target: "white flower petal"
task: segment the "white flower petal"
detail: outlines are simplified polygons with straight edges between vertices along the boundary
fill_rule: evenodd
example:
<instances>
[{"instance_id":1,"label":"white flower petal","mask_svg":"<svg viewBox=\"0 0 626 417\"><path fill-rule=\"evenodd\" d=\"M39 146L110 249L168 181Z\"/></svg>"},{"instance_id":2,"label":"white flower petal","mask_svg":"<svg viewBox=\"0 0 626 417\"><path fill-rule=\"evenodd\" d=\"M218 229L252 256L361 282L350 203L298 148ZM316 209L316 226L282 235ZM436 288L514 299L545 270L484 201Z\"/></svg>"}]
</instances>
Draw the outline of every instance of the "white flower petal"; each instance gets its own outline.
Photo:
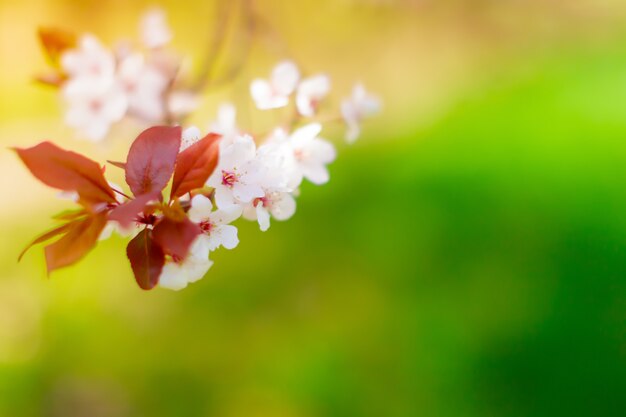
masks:
<instances>
[{"instance_id":1,"label":"white flower petal","mask_svg":"<svg viewBox=\"0 0 626 417\"><path fill-rule=\"evenodd\" d=\"M169 289L174 290L180 290L186 287L188 283L186 272L179 264L173 262L169 262L164 265L159 279L159 286Z\"/></svg>"},{"instance_id":2,"label":"white flower petal","mask_svg":"<svg viewBox=\"0 0 626 417\"><path fill-rule=\"evenodd\" d=\"M198 223L202 221L210 216L213 208L213 204L209 198L203 195L197 195L192 198L191 203L191 207L188 212L188 215L191 221Z\"/></svg>"},{"instance_id":3,"label":"white flower petal","mask_svg":"<svg viewBox=\"0 0 626 417\"><path fill-rule=\"evenodd\" d=\"M234 221L239 218L242 214L243 208L239 205L232 205L224 209L220 209L210 213L208 217L213 224L218 225L223 225L228 224Z\"/></svg>"},{"instance_id":4,"label":"white flower petal","mask_svg":"<svg viewBox=\"0 0 626 417\"><path fill-rule=\"evenodd\" d=\"M334 146L329 142L321 138L317 138L312 141L308 147L308 150L310 154L310 159L326 164L333 162L336 158L336 151Z\"/></svg>"},{"instance_id":5,"label":"white flower petal","mask_svg":"<svg viewBox=\"0 0 626 417\"><path fill-rule=\"evenodd\" d=\"M262 110L272 109L286 106L288 103L288 98L281 96L276 96L270 83L265 80L257 79L250 84L250 93L257 107Z\"/></svg>"},{"instance_id":6,"label":"white flower petal","mask_svg":"<svg viewBox=\"0 0 626 417\"><path fill-rule=\"evenodd\" d=\"M257 220L261 231L266 231L269 229L270 225L270 215L268 211L264 206L263 208L263 204L259 203L256 207Z\"/></svg>"},{"instance_id":7,"label":"white flower petal","mask_svg":"<svg viewBox=\"0 0 626 417\"><path fill-rule=\"evenodd\" d=\"M282 221L286 220L290 218L294 215L296 208L296 204L295 200L291 194L287 193L281 193L278 199L272 201L271 210L270 210L273 217L277 220Z\"/></svg>"},{"instance_id":8,"label":"white flower petal","mask_svg":"<svg viewBox=\"0 0 626 417\"><path fill-rule=\"evenodd\" d=\"M186 270L186 278L189 283L193 283L199 280L204 277L213 264L213 261L207 259L203 260L192 258L186 263L184 267Z\"/></svg>"},{"instance_id":9,"label":"white flower petal","mask_svg":"<svg viewBox=\"0 0 626 417\"><path fill-rule=\"evenodd\" d=\"M172 38L172 33L167 23L165 11L155 8L145 13L142 18L140 24L140 28L141 38L144 45L149 48L156 48L161 47L169 43Z\"/></svg>"},{"instance_id":10,"label":"white flower petal","mask_svg":"<svg viewBox=\"0 0 626 417\"><path fill-rule=\"evenodd\" d=\"M303 146L314 139L317 135L321 132L322 128L321 124L317 123L310 123L296 130L291 134L290 139L294 147Z\"/></svg>"},{"instance_id":11,"label":"white flower petal","mask_svg":"<svg viewBox=\"0 0 626 417\"><path fill-rule=\"evenodd\" d=\"M299 71L295 63L291 61L282 61L274 67L271 77L271 84L273 89L278 95L287 96L291 94L295 89L300 77Z\"/></svg>"},{"instance_id":12,"label":"white flower petal","mask_svg":"<svg viewBox=\"0 0 626 417\"><path fill-rule=\"evenodd\" d=\"M181 152L191 146L195 143L201 139L202 135L199 129L195 126L191 126L183 131L181 141Z\"/></svg>"},{"instance_id":13,"label":"white flower petal","mask_svg":"<svg viewBox=\"0 0 626 417\"><path fill-rule=\"evenodd\" d=\"M296 101L297 109L302 116L311 117L315 114L320 101L330 92L330 80L327 75L317 75L303 80L298 87Z\"/></svg>"},{"instance_id":14,"label":"white flower petal","mask_svg":"<svg viewBox=\"0 0 626 417\"><path fill-rule=\"evenodd\" d=\"M315 165L311 164L309 165L303 165L302 168L303 176L316 185L320 185L329 182L329 174L327 168L323 165Z\"/></svg>"},{"instance_id":15,"label":"white flower petal","mask_svg":"<svg viewBox=\"0 0 626 417\"><path fill-rule=\"evenodd\" d=\"M249 184L237 183L233 188L233 195L239 202L243 203L247 203L251 201L255 198L259 198L264 196L264 192L262 188L259 184Z\"/></svg>"},{"instance_id":16,"label":"white flower petal","mask_svg":"<svg viewBox=\"0 0 626 417\"><path fill-rule=\"evenodd\" d=\"M216 205L219 209L223 209L225 210L237 205L233 192L230 188L223 186L220 184L215 186L215 201Z\"/></svg>"},{"instance_id":17,"label":"white flower petal","mask_svg":"<svg viewBox=\"0 0 626 417\"><path fill-rule=\"evenodd\" d=\"M226 249L233 249L238 245L239 241L237 234L237 228L232 225L223 225L218 227L221 243Z\"/></svg>"}]
</instances>

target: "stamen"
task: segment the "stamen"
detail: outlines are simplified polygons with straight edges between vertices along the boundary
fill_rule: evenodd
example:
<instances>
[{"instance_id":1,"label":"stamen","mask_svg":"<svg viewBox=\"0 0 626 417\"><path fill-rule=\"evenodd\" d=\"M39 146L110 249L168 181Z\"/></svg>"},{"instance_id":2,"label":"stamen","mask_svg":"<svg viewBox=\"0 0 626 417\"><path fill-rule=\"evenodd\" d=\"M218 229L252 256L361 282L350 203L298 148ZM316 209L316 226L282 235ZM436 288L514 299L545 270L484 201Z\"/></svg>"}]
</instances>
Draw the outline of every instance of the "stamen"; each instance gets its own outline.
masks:
<instances>
[{"instance_id":1,"label":"stamen","mask_svg":"<svg viewBox=\"0 0 626 417\"><path fill-rule=\"evenodd\" d=\"M237 176L235 173L222 170L222 185L226 186L230 188L237 182Z\"/></svg>"}]
</instances>

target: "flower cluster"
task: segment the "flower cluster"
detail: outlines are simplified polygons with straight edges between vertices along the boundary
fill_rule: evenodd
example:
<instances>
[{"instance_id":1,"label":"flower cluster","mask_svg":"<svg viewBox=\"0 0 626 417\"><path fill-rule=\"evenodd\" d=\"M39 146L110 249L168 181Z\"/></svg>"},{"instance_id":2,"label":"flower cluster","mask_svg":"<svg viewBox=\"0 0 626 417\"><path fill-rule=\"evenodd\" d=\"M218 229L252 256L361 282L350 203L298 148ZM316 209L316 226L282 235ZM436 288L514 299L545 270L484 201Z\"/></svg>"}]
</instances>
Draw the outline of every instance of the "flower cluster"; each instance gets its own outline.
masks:
<instances>
[{"instance_id":1,"label":"flower cluster","mask_svg":"<svg viewBox=\"0 0 626 417\"><path fill-rule=\"evenodd\" d=\"M294 105L294 116L265 135L255 134L237 126L235 108L231 103L222 105L207 134L192 126L184 130L175 120L169 125L156 125L145 130L132 142L125 162L108 162L124 171L128 192L104 178L104 168L90 159L47 142L28 148L15 149L20 158L35 177L78 203L79 208L56 216L59 225L35 239L25 250L36 244L56 239L44 249L48 272L76 263L100 241L114 233L131 238L127 246L127 255L137 283L144 290L157 286L178 290L203 277L212 265L210 254L219 248L232 249L239 244L238 229L232 223L241 217L258 223L261 231L268 231L272 219L283 222L294 215L300 187L305 180L317 185L326 183L329 179L328 165L336 159L336 150L333 144L320 136L323 128L318 112L331 89L330 78L324 74L302 77L294 61L283 61L276 66L268 79L254 79L250 85L250 94L259 110L268 110ZM121 60L115 60L94 37L84 37L77 48L67 48L58 33L46 48L52 57L60 57L62 72L59 85L68 97L68 122L100 136L105 134L114 117L132 113L147 121L157 120L170 110L155 107L156 97L166 91L163 75L142 56L129 53ZM361 120L378 110L379 102L358 83L349 98L344 99L333 120L343 121L347 126L346 141L353 142L359 134ZM153 13L145 17L142 25L144 44L156 52L172 37L161 15ZM91 100L98 96L98 107Z\"/></svg>"},{"instance_id":2,"label":"flower cluster","mask_svg":"<svg viewBox=\"0 0 626 417\"><path fill-rule=\"evenodd\" d=\"M127 116L148 124L162 123L191 111L195 108L196 100L191 92L175 88L180 62L166 47L172 36L162 11L157 9L144 14L140 24L141 48L134 48L128 43L123 43L112 49L105 47L93 34L85 34L79 37L57 29L41 29L39 34L43 45L54 68L54 72L38 79L59 88L66 106L65 119L66 123L77 130L82 137L95 141L104 139L112 125Z\"/></svg>"}]
</instances>

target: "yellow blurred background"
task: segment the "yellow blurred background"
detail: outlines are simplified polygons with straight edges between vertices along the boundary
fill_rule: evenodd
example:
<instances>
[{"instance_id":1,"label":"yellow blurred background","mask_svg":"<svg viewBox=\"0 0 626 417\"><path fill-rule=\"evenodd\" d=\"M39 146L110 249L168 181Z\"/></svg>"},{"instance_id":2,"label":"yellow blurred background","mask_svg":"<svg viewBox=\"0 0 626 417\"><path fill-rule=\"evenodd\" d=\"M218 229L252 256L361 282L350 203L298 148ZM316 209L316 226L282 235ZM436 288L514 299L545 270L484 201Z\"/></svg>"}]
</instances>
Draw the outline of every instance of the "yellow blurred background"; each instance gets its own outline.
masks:
<instances>
[{"instance_id":1,"label":"yellow blurred background","mask_svg":"<svg viewBox=\"0 0 626 417\"><path fill-rule=\"evenodd\" d=\"M46 279L41 249L35 247L19 265L15 258L32 237L51 226L50 216L70 205L30 176L8 147L32 145L46 138L100 161L123 159L129 143L142 128L130 122L114 129L108 143L82 142L63 122L58 94L31 81L48 67L35 37L38 26L56 26L97 35L108 44L137 36L137 20L149 6L166 9L188 76L197 75L224 3L215 1L0 0L0 183L4 197L0 217L0 416L303 416L622 416L626 407L626 35L626 3L619 0L383 0L251 1L259 25L249 46L236 25L219 68L223 72L251 46L246 67L233 82L208 89L197 112L187 122L206 128L224 99L240 104L240 124L257 130L266 122L249 108L249 79L266 75L277 60L293 57L308 73L330 73L337 99L358 79L383 99L384 111L365 125L363 138L351 148L342 143L342 129L328 130L340 150L328 186L304 186L295 218L261 233L256 225L239 220L240 247L216 252L215 264L204 279L181 292L138 290L124 254L125 240L116 237L102 243L83 261ZM116 182L124 183L118 171L108 169Z\"/></svg>"}]
</instances>

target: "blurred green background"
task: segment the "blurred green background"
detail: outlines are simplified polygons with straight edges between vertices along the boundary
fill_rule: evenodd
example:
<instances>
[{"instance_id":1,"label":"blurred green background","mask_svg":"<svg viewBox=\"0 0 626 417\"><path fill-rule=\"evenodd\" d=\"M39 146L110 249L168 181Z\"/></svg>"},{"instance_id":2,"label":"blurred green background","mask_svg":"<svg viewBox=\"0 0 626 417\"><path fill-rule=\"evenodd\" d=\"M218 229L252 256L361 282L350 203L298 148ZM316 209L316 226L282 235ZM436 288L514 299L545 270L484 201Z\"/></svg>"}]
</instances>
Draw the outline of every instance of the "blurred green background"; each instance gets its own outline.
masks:
<instances>
[{"instance_id":1,"label":"blurred green background","mask_svg":"<svg viewBox=\"0 0 626 417\"><path fill-rule=\"evenodd\" d=\"M205 127L223 98L245 103L248 79L266 73L274 61L291 55L309 71L327 70L334 77L337 94L347 92L353 79L361 80L384 99L385 111L366 125L364 138L351 148L338 142L340 157L331 167L331 183L322 187L304 185L295 218L261 233L255 224L239 221L241 245L234 251L218 250L213 268L203 280L180 292L139 290L133 280L120 237L104 242L80 264L45 278L42 254L37 248L18 265L16 255L35 234L51 225L50 215L69 206L29 175L7 148L49 139L101 161L120 157L140 128L132 125L115 130L111 142L97 145L77 140L63 124L56 94L29 81L46 67L34 34L40 24L94 32L108 42L135 35L137 18L146 7L159 4L168 11L177 49L199 60L215 20L216 3L207 1L0 1L0 143L0 181L4 197L0 213L0 416L217 416L222 417L411 416L625 416L626 409L626 5L623 1L477 1L256 1L253 7L272 29L258 34L246 71L233 83L208 92L192 122ZM244 112L241 123L254 126L255 119ZM231 48L235 56L241 47L238 40ZM191 75L199 64L189 62ZM340 139L341 130L327 133Z\"/></svg>"}]
</instances>

